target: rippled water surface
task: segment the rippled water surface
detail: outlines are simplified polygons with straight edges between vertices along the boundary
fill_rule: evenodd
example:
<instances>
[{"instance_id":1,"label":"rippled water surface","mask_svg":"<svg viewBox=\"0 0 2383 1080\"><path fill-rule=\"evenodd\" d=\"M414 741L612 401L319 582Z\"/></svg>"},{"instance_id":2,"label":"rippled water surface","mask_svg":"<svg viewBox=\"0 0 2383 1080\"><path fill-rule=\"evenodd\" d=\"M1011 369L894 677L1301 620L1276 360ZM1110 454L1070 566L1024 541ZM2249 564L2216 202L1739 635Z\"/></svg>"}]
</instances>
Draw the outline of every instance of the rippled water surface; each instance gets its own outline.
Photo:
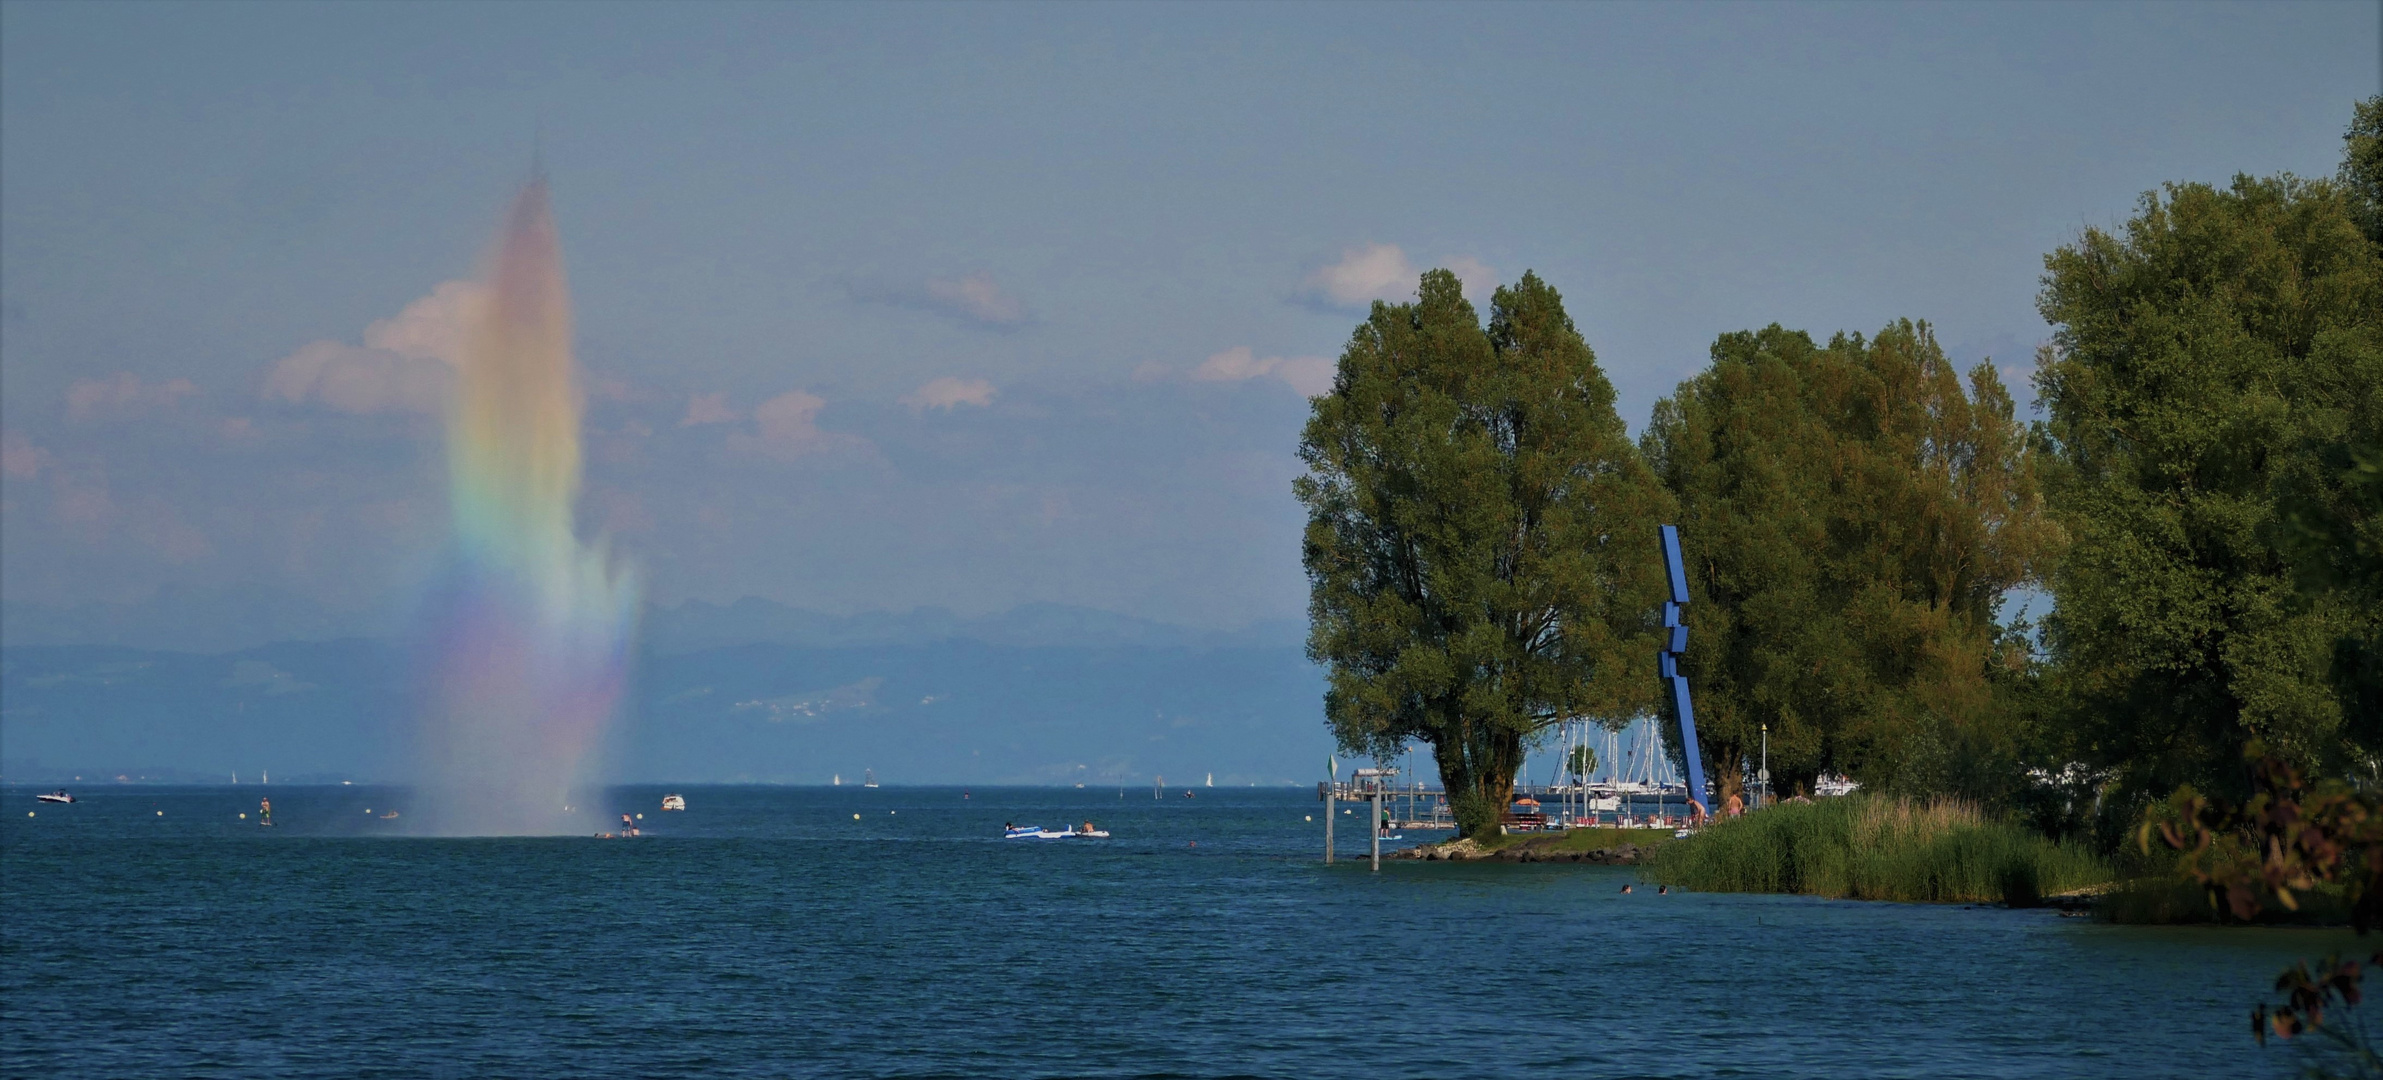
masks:
<instances>
[{"instance_id":1,"label":"rippled water surface","mask_svg":"<svg viewBox=\"0 0 2383 1080\"><path fill-rule=\"evenodd\" d=\"M2289 1074L2301 1060L2251 1043L2243 1017L2286 959L2342 946L2340 938L2297 931L2155 931L2102 926L2045 912L1828 902L1803 898L1619 891L1629 871L1570 865L1324 864L1312 793L1039 790L689 788L687 813L659 813L660 788L616 791L603 810L646 813L643 839L408 839L385 789L248 787L88 789L74 807L36 806L29 789L7 789L0 822L0 1070L11 1076L1711 1076L2188 1076ZM1003 841L1004 821L1056 826L1089 818L1116 835L1108 841ZM277 826L255 828L256 796L274 796Z\"/></svg>"}]
</instances>

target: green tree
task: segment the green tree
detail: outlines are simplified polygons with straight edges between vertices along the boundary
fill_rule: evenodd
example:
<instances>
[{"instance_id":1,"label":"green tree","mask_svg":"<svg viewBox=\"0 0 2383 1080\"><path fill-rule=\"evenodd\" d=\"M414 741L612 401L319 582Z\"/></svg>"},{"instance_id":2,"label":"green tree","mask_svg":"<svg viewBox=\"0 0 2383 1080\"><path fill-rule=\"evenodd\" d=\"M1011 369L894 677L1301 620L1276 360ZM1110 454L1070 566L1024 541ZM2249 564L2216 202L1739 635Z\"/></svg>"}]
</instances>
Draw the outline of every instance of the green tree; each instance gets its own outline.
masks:
<instances>
[{"instance_id":1,"label":"green tree","mask_svg":"<svg viewBox=\"0 0 2383 1080\"><path fill-rule=\"evenodd\" d=\"M2367 750L2367 780L2377 780L2373 749L2383 745L2383 351L2370 321L2361 344L2346 349L2348 396L2340 439L2327 441L2330 425L2319 425L2312 449L2320 464L2313 474L2295 474L2280 505L2288 522L2281 535L2304 595L2338 598L2348 618L2334 645L2332 674L2352 746ZM2345 156L2337 179L2351 211L2379 252L2383 252L2383 95L2360 102L2345 138Z\"/></svg>"},{"instance_id":2,"label":"green tree","mask_svg":"<svg viewBox=\"0 0 2383 1080\"><path fill-rule=\"evenodd\" d=\"M1594 747L1584 744L1573 746L1567 763L1570 771L1575 778L1584 780L1595 772L1599 765L1598 755Z\"/></svg>"},{"instance_id":3,"label":"green tree","mask_svg":"<svg viewBox=\"0 0 2383 1080\"><path fill-rule=\"evenodd\" d=\"M2226 799L2246 796L2239 748L2256 738L2284 760L2325 774L2372 762L2379 732L2350 722L2333 678L2338 645L2375 617L2343 589L2296 587L2290 508L2341 503L2358 418L2374 415L2383 373L2383 258L2368 231L2374 205L2358 188L2359 168L2372 181L2377 104L2368 102L2354 128L2343 182L2238 176L2228 188L2176 183L2144 196L2138 213L2116 234L2094 229L2049 256L2039 306L2057 332L2036 381L2049 416L2039 433L2058 465L2048 473L2051 504L2073 543L2051 585L2057 601L2046 634L2080 757L2116 770L2133 804L2187 783Z\"/></svg>"},{"instance_id":4,"label":"green tree","mask_svg":"<svg viewBox=\"0 0 2383 1080\"><path fill-rule=\"evenodd\" d=\"M1822 348L1804 333L1777 327L1724 335L1714 343L1710 367L1659 404L1641 446L1678 505L1691 589L1689 649L1682 665L1696 694L1700 741L1718 801L1740 793L1748 758L1768 724L1773 783L1795 792L1832 769L1886 790L1987 795L2020 770L2010 711L1997 689L2024 655L1995 620L2005 592L2038 576L2058 537L2043 518L2025 431L2015 420L2013 402L1989 363L1970 371L1968 391L1924 323L1898 322L1870 341L1840 334Z\"/></svg>"},{"instance_id":5,"label":"green tree","mask_svg":"<svg viewBox=\"0 0 2383 1080\"><path fill-rule=\"evenodd\" d=\"M1310 514L1302 558L1311 582L1311 657L1329 667L1326 717L1342 749L1386 759L1412 739L1429 744L1463 836L1494 833L1528 744L1564 716L1592 716L1615 722L1645 711L1656 696L1653 631L1664 579L1655 533L1670 505L1629 442L1609 384L1553 289L1531 274L1495 293L1486 330L1450 272L1423 274L1416 303L1376 305L1342 352L1332 392L1315 399L1300 451L1310 471L1294 488Z\"/></svg>"},{"instance_id":6,"label":"green tree","mask_svg":"<svg viewBox=\"0 0 2383 1080\"><path fill-rule=\"evenodd\" d=\"M2345 154L2336 179L2349 198L2353 215L2373 242L2383 245L2383 94L2362 101L2355 107L2352 123L2345 134Z\"/></svg>"}]
</instances>

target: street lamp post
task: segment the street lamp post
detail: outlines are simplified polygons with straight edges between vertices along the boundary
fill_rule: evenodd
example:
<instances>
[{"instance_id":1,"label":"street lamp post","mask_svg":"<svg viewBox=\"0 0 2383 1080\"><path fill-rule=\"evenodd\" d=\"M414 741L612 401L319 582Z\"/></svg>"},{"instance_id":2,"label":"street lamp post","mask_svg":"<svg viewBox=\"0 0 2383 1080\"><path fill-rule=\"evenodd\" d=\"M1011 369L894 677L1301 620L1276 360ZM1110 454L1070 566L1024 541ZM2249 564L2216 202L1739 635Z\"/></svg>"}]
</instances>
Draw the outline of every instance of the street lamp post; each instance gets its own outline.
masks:
<instances>
[{"instance_id":1,"label":"street lamp post","mask_svg":"<svg viewBox=\"0 0 2383 1080\"><path fill-rule=\"evenodd\" d=\"M1768 806L1770 791L1770 776L1767 766L1767 722L1761 725L1761 763L1757 778L1760 786L1761 806Z\"/></svg>"}]
</instances>

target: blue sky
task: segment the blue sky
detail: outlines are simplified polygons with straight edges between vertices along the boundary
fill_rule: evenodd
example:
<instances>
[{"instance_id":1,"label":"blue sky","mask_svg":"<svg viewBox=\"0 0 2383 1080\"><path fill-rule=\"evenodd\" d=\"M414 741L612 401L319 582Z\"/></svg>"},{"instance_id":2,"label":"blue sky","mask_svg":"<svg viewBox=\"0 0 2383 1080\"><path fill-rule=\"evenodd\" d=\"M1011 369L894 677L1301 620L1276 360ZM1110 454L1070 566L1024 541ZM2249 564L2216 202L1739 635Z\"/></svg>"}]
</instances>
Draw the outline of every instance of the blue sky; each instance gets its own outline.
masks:
<instances>
[{"instance_id":1,"label":"blue sky","mask_svg":"<svg viewBox=\"0 0 2383 1080\"><path fill-rule=\"evenodd\" d=\"M1434 264L1484 285L1534 269L1564 293L1636 429L1721 332L1776 322L1824 333L1925 317L1955 354L2024 375L2046 330L2032 308L2042 255L2088 226L2112 226L2161 181L2333 170L2351 102L2383 84L2377 5L871 5L6 5L0 18L0 590L9 602L63 608L156 596L291 596L367 626L404 602L445 534L434 400L439 285L468 278L541 141L571 271L590 398L587 522L640 562L655 600L757 596L838 612L937 604L972 614L1043 600L1217 628L1302 614L1294 449L1305 401L1372 295L1393 296Z\"/></svg>"}]
</instances>

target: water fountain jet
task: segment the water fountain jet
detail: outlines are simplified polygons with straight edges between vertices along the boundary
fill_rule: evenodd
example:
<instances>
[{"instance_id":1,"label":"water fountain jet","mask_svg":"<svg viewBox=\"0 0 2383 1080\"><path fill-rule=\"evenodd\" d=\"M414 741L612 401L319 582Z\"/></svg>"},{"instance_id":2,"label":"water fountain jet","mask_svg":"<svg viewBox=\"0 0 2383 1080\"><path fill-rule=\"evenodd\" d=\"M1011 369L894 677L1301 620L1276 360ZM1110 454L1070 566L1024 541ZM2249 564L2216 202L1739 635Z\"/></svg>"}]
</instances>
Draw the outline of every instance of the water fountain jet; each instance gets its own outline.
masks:
<instances>
[{"instance_id":1,"label":"water fountain jet","mask_svg":"<svg viewBox=\"0 0 2383 1080\"><path fill-rule=\"evenodd\" d=\"M581 399L572 352L570 303L545 182L538 178L516 196L468 318L447 434L452 540L447 570L428 603L420 652L426 683L422 712L417 831L440 835L532 835L580 831L567 809L573 789L597 780L597 757L624 684L636 606L634 580L597 545L581 542L572 524L581 481Z\"/></svg>"}]
</instances>

